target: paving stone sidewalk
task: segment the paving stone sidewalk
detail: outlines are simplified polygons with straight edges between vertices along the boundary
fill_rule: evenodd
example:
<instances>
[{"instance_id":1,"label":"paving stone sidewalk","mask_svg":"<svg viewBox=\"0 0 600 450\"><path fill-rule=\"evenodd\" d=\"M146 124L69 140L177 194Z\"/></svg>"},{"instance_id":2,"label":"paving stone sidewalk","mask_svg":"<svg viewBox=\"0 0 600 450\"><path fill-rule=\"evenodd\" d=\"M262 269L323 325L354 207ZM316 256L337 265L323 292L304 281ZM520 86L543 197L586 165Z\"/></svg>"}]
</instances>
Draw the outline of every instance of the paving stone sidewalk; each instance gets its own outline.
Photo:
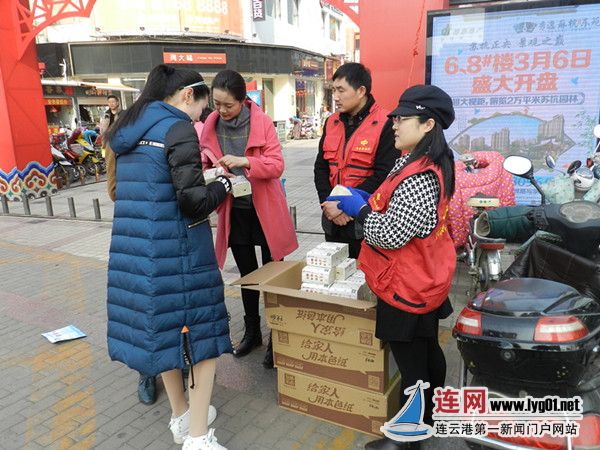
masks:
<instances>
[{"instance_id":1,"label":"paving stone sidewalk","mask_svg":"<svg viewBox=\"0 0 600 450\"><path fill-rule=\"evenodd\" d=\"M109 360L106 348L106 269L111 222L43 218L43 208L36 217L0 216L0 449L70 448L85 449L175 449L167 425L171 413L161 382L157 404L150 406L141 405L137 399L137 374L122 365ZM278 408L276 397L276 371L263 369L264 347L239 360L227 354L219 359L212 403L218 408L218 416L214 424L219 442L231 450L248 449L296 450L301 449L360 449L374 437ZM285 151L287 167L285 184L290 204L297 207L299 231L300 248L288 259L301 259L308 249L322 241L318 203L312 182L312 168L316 141L288 146ZM450 332L452 318L443 321L440 338L448 362L448 384L456 385L458 377L458 353ZM226 303L232 317L231 327L232 339L238 342L243 332L243 312L238 288L226 287ZM73 323L87 334L86 339L51 345L39 334ZM55 205L69 196L83 199L100 198L107 219L111 206L103 196L104 182L62 192L55 200ZM467 449L463 441L431 439L426 442L424 449ZM465 276L462 270L456 276L453 300L457 311L464 305ZM230 257L222 275L227 283L239 277ZM263 322L264 343L269 332ZM16 213L19 205L10 205ZM64 216L60 209L55 207L55 211Z\"/></svg>"}]
</instances>

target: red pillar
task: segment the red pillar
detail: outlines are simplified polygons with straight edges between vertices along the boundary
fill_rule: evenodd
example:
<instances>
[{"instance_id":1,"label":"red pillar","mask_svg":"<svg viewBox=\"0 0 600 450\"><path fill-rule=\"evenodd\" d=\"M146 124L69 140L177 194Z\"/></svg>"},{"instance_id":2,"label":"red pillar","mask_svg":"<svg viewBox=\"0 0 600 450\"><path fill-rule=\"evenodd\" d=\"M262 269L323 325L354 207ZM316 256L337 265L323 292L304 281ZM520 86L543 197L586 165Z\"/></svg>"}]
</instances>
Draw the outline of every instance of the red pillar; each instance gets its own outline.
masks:
<instances>
[{"instance_id":1,"label":"red pillar","mask_svg":"<svg viewBox=\"0 0 600 450\"><path fill-rule=\"evenodd\" d=\"M373 79L373 93L378 102L390 110L396 105L400 95L409 86L423 83L425 75L425 60L427 17L428 11L448 8L450 0L360 0L360 60L371 70Z\"/></svg>"},{"instance_id":2,"label":"red pillar","mask_svg":"<svg viewBox=\"0 0 600 450\"><path fill-rule=\"evenodd\" d=\"M56 192L56 186L51 155L49 148L49 139L39 71L34 41L30 42L23 56L19 59L18 50L18 41L21 37L13 1L0 0L0 195L4 194L10 199L18 199L22 193L34 198ZM28 7L28 0L20 0L20 4Z\"/></svg>"}]
</instances>

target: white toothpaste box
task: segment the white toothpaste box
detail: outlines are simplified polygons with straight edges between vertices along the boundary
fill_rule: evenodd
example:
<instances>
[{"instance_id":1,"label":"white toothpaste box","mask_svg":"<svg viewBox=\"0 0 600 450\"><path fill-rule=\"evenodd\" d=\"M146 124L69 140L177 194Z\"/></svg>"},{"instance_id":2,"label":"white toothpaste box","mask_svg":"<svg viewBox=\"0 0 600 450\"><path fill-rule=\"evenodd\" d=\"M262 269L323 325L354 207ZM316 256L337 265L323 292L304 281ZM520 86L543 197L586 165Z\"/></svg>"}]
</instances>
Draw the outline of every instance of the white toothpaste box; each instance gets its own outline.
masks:
<instances>
[{"instance_id":1,"label":"white toothpaste box","mask_svg":"<svg viewBox=\"0 0 600 450\"><path fill-rule=\"evenodd\" d=\"M246 177L240 175L230 179L232 186L232 193L233 197L239 197L249 195L252 193L250 182L248 181Z\"/></svg>"},{"instance_id":2,"label":"white toothpaste box","mask_svg":"<svg viewBox=\"0 0 600 450\"><path fill-rule=\"evenodd\" d=\"M329 295L349 298L368 301L376 301L376 298L365 282L354 282L347 280L342 281L337 281L329 287Z\"/></svg>"},{"instance_id":3,"label":"white toothpaste box","mask_svg":"<svg viewBox=\"0 0 600 450\"><path fill-rule=\"evenodd\" d=\"M330 249L320 248L317 247L307 252L306 258L306 262L308 266L313 266L329 268L334 268L345 259L342 253L338 250L331 248Z\"/></svg>"},{"instance_id":4,"label":"white toothpaste box","mask_svg":"<svg viewBox=\"0 0 600 450\"><path fill-rule=\"evenodd\" d=\"M329 286L318 283L304 282L301 285L301 291L313 293L323 294L327 295L329 292Z\"/></svg>"},{"instance_id":5,"label":"white toothpaste box","mask_svg":"<svg viewBox=\"0 0 600 450\"><path fill-rule=\"evenodd\" d=\"M325 242L318 244L317 248L328 249L333 249L340 252L343 258L348 258L349 256L349 247L347 243Z\"/></svg>"},{"instance_id":6,"label":"white toothpaste box","mask_svg":"<svg viewBox=\"0 0 600 450\"><path fill-rule=\"evenodd\" d=\"M352 258L347 258L335 267L335 280L338 281L346 280L347 279L356 272L356 260Z\"/></svg>"},{"instance_id":7,"label":"white toothpaste box","mask_svg":"<svg viewBox=\"0 0 600 450\"><path fill-rule=\"evenodd\" d=\"M315 283L319 283L328 286L334 282L335 276L335 269L331 268L320 267L312 266L305 266L302 270L302 282Z\"/></svg>"}]
</instances>

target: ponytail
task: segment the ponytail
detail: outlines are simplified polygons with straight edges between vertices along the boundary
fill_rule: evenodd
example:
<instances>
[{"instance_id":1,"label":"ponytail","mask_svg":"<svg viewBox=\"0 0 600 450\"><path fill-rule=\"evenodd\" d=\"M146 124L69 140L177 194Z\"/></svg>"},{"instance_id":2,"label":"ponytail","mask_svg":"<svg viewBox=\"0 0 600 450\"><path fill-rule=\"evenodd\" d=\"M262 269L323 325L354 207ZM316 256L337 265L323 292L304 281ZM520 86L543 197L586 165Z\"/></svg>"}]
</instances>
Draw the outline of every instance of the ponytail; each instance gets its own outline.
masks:
<instances>
[{"instance_id":1,"label":"ponytail","mask_svg":"<svg viewBox=\"0 0 600 450\"><path fill-rule=\"evenodd\" d=\"M139 117L149 103L156 101L163 101L174 94L179 90L191 84L203 81L203 77L198 73L189 69L177 69L163 64L159 64L153 68L149 74L144 87L139 97L131 106L131 107L120 113L117 120L106 133L105 142L109 142L115 135L118 130L135 122ZM206 85L201 85L192 87L195 101L201 98L208 97L210 91Z\"/></svg>"}]
</instances>

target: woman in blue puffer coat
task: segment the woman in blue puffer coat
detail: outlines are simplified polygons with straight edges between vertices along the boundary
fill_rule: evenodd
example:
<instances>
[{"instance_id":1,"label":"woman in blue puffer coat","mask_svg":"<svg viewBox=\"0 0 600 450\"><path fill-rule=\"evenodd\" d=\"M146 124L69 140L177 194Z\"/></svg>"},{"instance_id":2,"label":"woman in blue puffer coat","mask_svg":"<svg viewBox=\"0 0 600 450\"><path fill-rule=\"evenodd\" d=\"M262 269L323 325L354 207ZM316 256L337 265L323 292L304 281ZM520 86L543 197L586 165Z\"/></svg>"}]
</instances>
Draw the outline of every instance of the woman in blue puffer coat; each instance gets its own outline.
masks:
<instances>
[{"instance_id":1,"label":"woman in blue puffer coat","mask_svg":"<svg viewBox=\"0 0 600 450\"><path fill-rule=\"evenodd\" d=\"M210 402L217 356L232 352L222 278L217 265L208 215L223 202L231 189L231 182L224 175L206 186L203 178L198 138L192 123L198 119L208 101L209 90L198 72L159 65L150 72L146 85L138 100L122 114L107 135L116 157L116 197L108 273L108 346L110 357L144 374L162 376L172 410L170 426L175 443L184 443L184 449L225 449L216 442L213 429L208 430L208 423L217 414ZM181 370L187 364L192 365L189 409L184 395Z\"/></svg>"}]
</instances>

